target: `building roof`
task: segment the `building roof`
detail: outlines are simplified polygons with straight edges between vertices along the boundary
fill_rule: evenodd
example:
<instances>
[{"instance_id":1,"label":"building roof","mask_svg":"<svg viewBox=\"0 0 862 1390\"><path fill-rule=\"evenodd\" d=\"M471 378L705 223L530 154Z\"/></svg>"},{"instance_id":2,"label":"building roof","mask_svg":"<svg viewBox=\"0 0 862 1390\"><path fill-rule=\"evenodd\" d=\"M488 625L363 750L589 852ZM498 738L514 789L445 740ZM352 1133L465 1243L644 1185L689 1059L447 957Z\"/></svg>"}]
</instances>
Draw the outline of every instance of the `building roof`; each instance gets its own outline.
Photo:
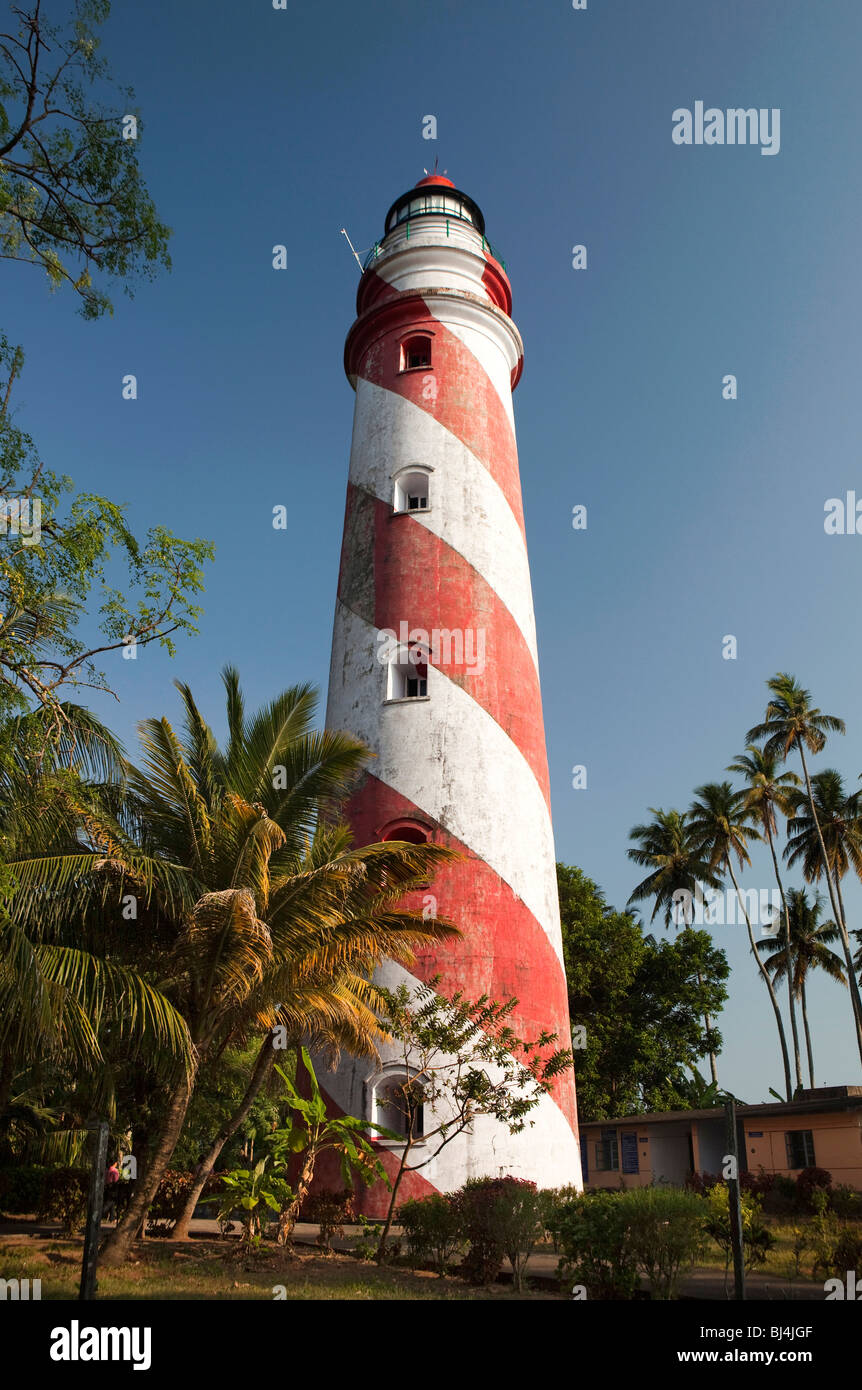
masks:
<instances>
[{"instance_id":1,"label":"building roof","mask_svg":"<svg viewBox=\"0 0 862 1390\"><path fill-rule=\"evenodd\" d=\"M737 1116L741 1118L812 1114L827 1111L844 1111L862 1107L862 1086L848 1085L803 1090L793 1101L759 1103L750 1105L737 1104ZM640 1125L684 1120L717 1119L724 1116L723 1106L709 1108L680 1110L665 1112L649 1112L599 1120L580 1120L580 1128L596 1126L609 1127L625 1124Z\"/></svg>"}]
</instances>

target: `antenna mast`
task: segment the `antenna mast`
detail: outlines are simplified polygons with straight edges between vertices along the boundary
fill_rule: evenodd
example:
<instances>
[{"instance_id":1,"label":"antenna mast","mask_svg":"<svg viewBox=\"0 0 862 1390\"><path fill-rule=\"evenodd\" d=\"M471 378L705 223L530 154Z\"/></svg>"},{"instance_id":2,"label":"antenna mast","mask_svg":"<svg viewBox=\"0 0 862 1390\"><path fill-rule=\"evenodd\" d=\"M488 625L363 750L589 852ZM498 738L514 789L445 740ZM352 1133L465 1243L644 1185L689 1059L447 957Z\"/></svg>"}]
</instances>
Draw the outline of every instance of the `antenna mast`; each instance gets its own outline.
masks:
<instances>
[{"instance_id":1,"label":"antenna mast","mask_svg":"<svg viewBox=\"0 0 862 1390\"><path fill-rule=\"evenodd\" d=\"M362 263L355 249L345 228L341 228L341 232L345 237L352 253L359 267L361 273L364 270Z\"/></svg>"}]
</instances>

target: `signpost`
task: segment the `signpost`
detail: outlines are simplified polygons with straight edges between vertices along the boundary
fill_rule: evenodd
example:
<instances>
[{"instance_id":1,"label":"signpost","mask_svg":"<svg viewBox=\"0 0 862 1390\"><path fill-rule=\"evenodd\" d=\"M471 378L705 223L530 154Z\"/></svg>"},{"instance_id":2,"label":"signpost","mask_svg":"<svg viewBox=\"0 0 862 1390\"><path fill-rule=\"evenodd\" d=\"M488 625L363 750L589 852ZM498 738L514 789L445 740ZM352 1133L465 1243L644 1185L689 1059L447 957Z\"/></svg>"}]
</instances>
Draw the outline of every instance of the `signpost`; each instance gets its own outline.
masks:
<instances>
[{"instance_id":1,"label":"signpost","mask_svg":"<svg viewBox=\"0 0 862 1390\"><path fill-rule=\"evenodd\" d=\"M95 1299L96 1275L104 1195L106 1163L108 1146L109 1128L107 1121L99 1121L91 1127L94 1151L89 1190L79 1298L79 1301L87 1301Z\"/></svg>"}]
</instances>

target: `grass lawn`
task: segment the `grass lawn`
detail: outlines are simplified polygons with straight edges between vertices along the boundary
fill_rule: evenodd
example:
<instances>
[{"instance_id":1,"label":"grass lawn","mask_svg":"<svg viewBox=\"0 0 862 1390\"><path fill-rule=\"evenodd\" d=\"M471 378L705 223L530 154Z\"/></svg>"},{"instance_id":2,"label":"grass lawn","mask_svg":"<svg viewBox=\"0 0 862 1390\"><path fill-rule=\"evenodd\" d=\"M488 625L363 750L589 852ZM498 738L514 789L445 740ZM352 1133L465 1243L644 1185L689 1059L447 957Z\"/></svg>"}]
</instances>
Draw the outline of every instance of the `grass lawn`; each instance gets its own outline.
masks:
<instances>
[{"instance_id":1,"label":"grass lawn","mask_svg":"<svg viewBox=\"0 0 862 1390\"><path fill-rule=\"evenodd\" d=\"M226 1258L225 1242L201 1240L179 1243L153 1239L135 1247L135 1261L122 1268L101 1270L98 1277L99 1300L274 1300L274 1286L284 1285L286 1300L490 1300L559 1299L564 1295L543 1289L518 1296L505 1284L477 1290L456 1278L360 1263L355 1257L337 1253L328 1256L297 1246L292 1258L276 1247L268 1247L251 1257L247 1267ZM22 1235L0 1239L0 1278L41 1278L41 1300L66 1300L78 1298L82 1240L35 1239Z\"/></svg>"}]
</instances>

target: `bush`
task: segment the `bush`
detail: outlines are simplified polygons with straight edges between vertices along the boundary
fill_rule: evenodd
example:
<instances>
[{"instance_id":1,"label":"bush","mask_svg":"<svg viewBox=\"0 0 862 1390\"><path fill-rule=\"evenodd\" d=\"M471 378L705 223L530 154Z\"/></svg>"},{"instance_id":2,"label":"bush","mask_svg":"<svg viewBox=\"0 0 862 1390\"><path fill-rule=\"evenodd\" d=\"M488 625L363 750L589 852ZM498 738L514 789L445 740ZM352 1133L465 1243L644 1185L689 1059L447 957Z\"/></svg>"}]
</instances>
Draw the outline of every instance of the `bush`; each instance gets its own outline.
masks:
<instances>
[{"instance_id":1,"label":"bush","mask_svg":"<svg viewBox=\"0 0 862 1390\"><path fill-rule=\"evenodd\" d=\"M774 1238L762 1222L760 1198L749 1192L740 1192L740 1201L744 1247L744 1263L747 1271L765 1262L769 1251L775 1244ZM707 1206L705 1224L705 1232L717 1242L725 1257L725 1280L733 1255L728 1186L723 1182L719 1182L706 1195Z\"/></svg>"},{"instance_id":2,"label":"bush","mask_svg":"<svg viewBox=\"0 0 862 1390\"><path fill-rule=\"evenodd\" d=\"M88 1170L67 1168L55 1170L46 1174L42 1187L40 1216L59 1218L63 1234L70 1237L83 1227L86 1216L90 1175Z\"/></svg>"},{"instance_id":3,"label":"bush","mask_svg":"<svg viewBox=\"0 0 862 1390\"><path fill-rule=\"evenodd\" d=\"M830 1209L840 1218L850 1220L862 1220L862 1193L846 1184L838 1184L829 1195Z\"/></svg>"},{"instance_id":4,"label":"bush","mask_svg":"<svg viewBox=\"0 0 862 1390\"><path fill-rule=\"evenodd\" d=\"M830 1193L832 1184L832 1174L824 1169L816 1167L809 1167L800 1171L796 1180L796 1192L798 1204L804 1209L809 1211L816 1210L815 1195L819 1192Z\"/></svg>"},{"instance_id":5,"label":"bush","mask_svg":"<svg viewBox=\"0 0 862 1390\"><path fill-rule=\"evenodd\" d=\"M450 1259L463 1244L461 1214L455 1198L441 1194L435 1194L425 1198L406 1201L399 1207L397 1219L404 1231L408 1255L415 1264L431 1262L440 1276L445 1275Z\"/></svg>"},{"instance_id":6,"label":"bush","mask_svg":"<svg viewBox=\"0 0 862 1390\"><path fill-rule=\"evenodd\" d=\"M561 1281L567 1284L572 1279L584 1286L591 1298L610 1300L631 1299L638 1286L637 1259L631 1245L626 1208L621 1199L623 1194L612 1192L597 1192L583 1195L564 1204L553 1218L551 1229L560 1253L559 1274Z\"/></svg>"},{"instance_id":7,"label":"bush","mask_svg":"<svg viewBox=\"0 0 862 1390\"><path fill-rule=\"evenodd\" d=\"M344 1224L351 1221L354 1215L354 1192L350 1189L345 1189L339 1192L322 1191L307 1197L303 1205L302 1216L304 1221L319 1224L320 1228L316 1243L328 1253L332 1253L332 1239L336 1236L344 1236Z\"/></svg>"},{"instance_id":8,"label":"bush","mask_svg":"<svg viewBox=\"0 0 862 1390\"><path fill-rule=\"evenodd\" d=\"M0 1171L0 1210L8 1214L21 1215L39 1214L43 1208L43 1188L46 1175L53 1170L44 1165L22 1165Z\"/></svg>"},{"instance_id":9,"label":"bush","mask_svg":"<svg viewBox=\"0 0 862 1390\"><path fill-rule=\"evenodd\" d=\"M704 1196L716 1186L721 1184L724 1180L718 1175L706 1172L694 1172L686 1178L685 1188L699 1195Z\"/></svg>"},{"instance_id":10,"label":"bush","mask_svg":"<svg viewBox=\"0 0 862 1390\"><path fill-rule=\"evenodd\" d=\"M629 1248L649 1281L652 1297L658 1299L671 1299L677 1296L679 1278L683 1269L691 1267L704 1242L704 1199L692 1192L670 1187L653 1186L629 1189L619 1197L628 1227Z\"/></svg>"},{"instance_id":11,"label":"bush","mask_svg":"<svg viewBox=\"0 0 862 1390\"><path fill-rule=\"evenodd\" d=\"M167 1235L181 1214L193 1183L194 1173L177 1170L167 1170L159 1184L148 1212L148 1235ZM225 1186L220 1174L214 1173L209 1176L201 1194L201 1201L217 1197Z\"/></svg>"},{"instance_id":12,"label":"bush","mask_svg":"<svg viewBox=\"0 0 862 1390\"><path fill-rule=\"evenodd\" d=\"M500 1273L504 1255L508 1254L512 1264L515 1289L520 1289L523 1269L530 1252L541 1235L544 1225L543 1207L534 1183L511 1177L470 1179L456 1195L462 1235L469 1243L468 1252L460 1267L461 1273L474 1285L493 1283Z\"/></svg>"}]
</instances>

